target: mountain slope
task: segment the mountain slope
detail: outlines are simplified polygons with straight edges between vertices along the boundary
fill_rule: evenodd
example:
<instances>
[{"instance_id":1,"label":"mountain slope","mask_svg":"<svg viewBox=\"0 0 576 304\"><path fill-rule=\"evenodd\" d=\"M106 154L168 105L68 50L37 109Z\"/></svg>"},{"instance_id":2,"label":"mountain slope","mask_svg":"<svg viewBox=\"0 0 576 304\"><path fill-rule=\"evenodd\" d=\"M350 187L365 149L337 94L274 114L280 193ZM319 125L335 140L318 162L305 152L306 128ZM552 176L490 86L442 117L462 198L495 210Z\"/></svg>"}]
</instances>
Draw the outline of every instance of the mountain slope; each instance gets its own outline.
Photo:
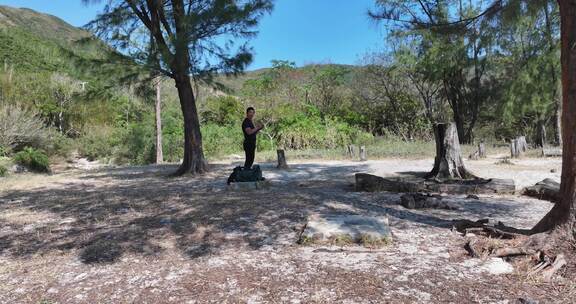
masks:
<instances>
[{"instance_id":1,"label":"mountain slope","mask_svg":"<svg viewBox=\"0 0 576 304\"><path fill-rule=\"evenodd\" d=\"M57 17L50 15L39 13L33 10L25 8L16 8L5 6L0 6L0 27L8 28L9 27L18 27L26 30L29 32L35 33L40 37L50 39L63 44L70 44L85 38L91 37L90 33L84 30L74 27Z\"/></svg>"},{"instance_id":2,"label":"mountain slope","mask_svg":"<svg viewBox=\"0 0 576 304\"><path fill-rule=\"evenodd\" d=\"M0 6L0 63L12 66L18 71L35 72L43 71L64 73L78 77L88 70L97 68L96 66L90 67L90 61L105 58L114 52L110 47L84 30L73 26L56 17L50 15L39 13L29 9Z\"/></svg>"}]
</instances>

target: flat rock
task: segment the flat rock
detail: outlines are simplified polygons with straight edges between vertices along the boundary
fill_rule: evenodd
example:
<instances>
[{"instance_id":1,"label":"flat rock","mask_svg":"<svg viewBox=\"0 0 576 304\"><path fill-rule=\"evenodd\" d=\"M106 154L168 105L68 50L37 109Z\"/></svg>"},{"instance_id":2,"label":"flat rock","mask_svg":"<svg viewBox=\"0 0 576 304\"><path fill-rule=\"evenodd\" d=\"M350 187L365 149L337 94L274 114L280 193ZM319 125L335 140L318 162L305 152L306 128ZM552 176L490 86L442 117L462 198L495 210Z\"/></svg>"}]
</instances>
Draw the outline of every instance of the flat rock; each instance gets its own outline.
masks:
<instances>
[{"instance_id":1,"label":"flat rock","mask_svg":"<svg viewBox=\"0 0 576 304\"><path fill-rule=\"evenodd\" d=\"M235 182L228 185L228 190L237 191L249 191L256 190L265 189L269 188L271 184L269 180L263 180L265 181L247 182Z\"/></svg>"},{"instance_id":2,"label":"flat rock","mask_svg":"<svg viewBox=\"0 0 576 304\"><path fill-rule=\"evenodd\" d=\"M514 270L513 266L501 258L489 258L480 268L484 271L494 275L507 274L512 273Z\"/></svg>"},{"instance_id":3,"label":"flat rock","mask_svg":"<svg viewBox=\"0 0 576 304\"><path fill-rule=\"evenodd\" d=\"M338 245L361 244L367 246L380 246L385 245L392 240L392 236L387 217L373 217L357 215L313 215L308 218L308 221L300 238L300 243L329 243Z\"/></svg>"}]
</instances>

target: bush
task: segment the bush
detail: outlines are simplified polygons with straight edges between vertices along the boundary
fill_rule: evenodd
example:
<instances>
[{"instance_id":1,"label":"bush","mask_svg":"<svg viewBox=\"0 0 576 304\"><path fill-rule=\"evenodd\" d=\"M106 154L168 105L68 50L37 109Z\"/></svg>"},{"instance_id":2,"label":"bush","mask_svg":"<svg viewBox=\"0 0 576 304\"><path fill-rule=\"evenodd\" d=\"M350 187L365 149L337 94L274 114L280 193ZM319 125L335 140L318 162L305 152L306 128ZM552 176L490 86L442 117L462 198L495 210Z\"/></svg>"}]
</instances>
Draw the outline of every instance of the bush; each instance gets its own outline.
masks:
<instances>
[{"instance_id":1,"label":"bush","mask_svg":"<svg viewBox=\"0 0 576 304\"><path fill-rule=\"evenodd\" d=\"M27 147L22 151L16 153L14 157L14 161L18 164L23 166L34 172L46 173L50 172L49 160L47 155L41 151L31 148Z\"/></svg>"},{"instance_id":2,"label":"bush","mask_svg":"<svg viewBox=\"0 0 576 304\"><path fill-rule=\"evenodd\" d=\"M98 159L110 158L113 156L115 144L120 142L117 137L115 130L111 128L99 127L101 128L95 128L88 130L84 136L79 141L78 151L82 156L87 158L92 161Z\"/></svg>"},{"instance_id":3,"label":"bush","mask_svg":"<svg viewBox=\"0 0 576 304\"><path fill-rule=\"evenodd\" d=\"M17 106L8 106L0 107L0 145L2 148L4 154L8 153L12 150L22 148L26 146L31 147L42 147L48 142L49 134L48 129L44 128L44 123L35 112L29 111Z\"/></svg>"},{"instance_id":4,"label":"bush","mask_svg":"<svg viewBox=\"0 0 576 304\"><path fill-rule=\"evenodd\" d=\"M74 148L74 143L72 139L58 132L54 131L50 135L50 144L44 148L49 156L56 156L67 157L71 153Z\"/></svg>"},{"instance_id":5,"label":"bush","mask_svg":"<svg viewBox=\"0 0 576 304\"><path fill-rule=\"evenodd\" d=\"M4 177L8 175L8 169L2 165L0 165L0 177Z\"/></svg>"},{"instance_id":6,"label":"bush","mask_svg":"<svg viewBox=\"0 0 576 304\"><path fill-rule=\"evenodd\" d=\"M9 149L8 148L1 145L0 146L0 157L4 157L8 156Z\"/></svg>"},{"instance_id":7,"label":"bush","mask_svg":"<svg viewBox=\"0 0 576 304\"><path fill-rule=\"evenodd\" d=\"M241 128L238 126L221 126L214 124L207 124L202 126L203 144L204 152L207 158L215 158L242 151L243 134Z\"/></svg>"}]
</instances>

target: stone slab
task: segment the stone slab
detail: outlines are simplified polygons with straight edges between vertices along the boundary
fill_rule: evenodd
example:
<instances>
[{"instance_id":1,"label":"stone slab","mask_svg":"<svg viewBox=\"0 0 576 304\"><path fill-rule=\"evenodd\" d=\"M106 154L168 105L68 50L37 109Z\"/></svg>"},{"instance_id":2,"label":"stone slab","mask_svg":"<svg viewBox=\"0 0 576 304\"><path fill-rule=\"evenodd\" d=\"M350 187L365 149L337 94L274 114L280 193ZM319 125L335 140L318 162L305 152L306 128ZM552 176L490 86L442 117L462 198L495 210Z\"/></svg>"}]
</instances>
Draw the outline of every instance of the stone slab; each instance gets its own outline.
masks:
<instances>
[{"instance_id":1,"label":"stone slab","mask_svg":"<svg viewBox=\"0 0 576 304\"><path fill-rule=\"evenodd\" d=\"M265 181L247 182L236 182L229 184L227 189L233 191L250 191L264 189L270 188L271 184L269 180L263 180Z\"/></svg>"},{"instance_id":2,"label":"stone slab","mask_svg":"<svg viewBox=\"0 0 576 304\"><path fill-rule=\"evenodd\" d=\"M392 236L387 217L374 217L358 215L312 215L309 218L300 238L300 243L314 243L318 244L327 243L338 245L359 244L371 247L385 245L392 241Z\"/></svg>"}]
</instances>

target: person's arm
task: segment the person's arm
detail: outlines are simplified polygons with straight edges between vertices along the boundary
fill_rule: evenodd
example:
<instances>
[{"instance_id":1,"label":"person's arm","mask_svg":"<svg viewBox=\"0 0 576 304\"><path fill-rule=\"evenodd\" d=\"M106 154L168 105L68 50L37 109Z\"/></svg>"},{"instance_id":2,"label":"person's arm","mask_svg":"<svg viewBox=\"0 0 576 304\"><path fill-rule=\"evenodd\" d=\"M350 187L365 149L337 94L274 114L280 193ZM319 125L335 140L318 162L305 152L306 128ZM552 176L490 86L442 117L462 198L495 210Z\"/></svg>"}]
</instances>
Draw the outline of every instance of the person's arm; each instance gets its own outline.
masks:
<instances>
[{"instance_id":1,"label":"person's arm","mask_svg":"<svg viewBox=\"0 0 576 304\"><path fill-rule=\"evenodd\" d=\"M250 127L245 128L245 132L249 135L255 134L256 133L263 129L263 126L261 125L259 126L254 128L250 128Z\"/></svg>"}]
</instances>

